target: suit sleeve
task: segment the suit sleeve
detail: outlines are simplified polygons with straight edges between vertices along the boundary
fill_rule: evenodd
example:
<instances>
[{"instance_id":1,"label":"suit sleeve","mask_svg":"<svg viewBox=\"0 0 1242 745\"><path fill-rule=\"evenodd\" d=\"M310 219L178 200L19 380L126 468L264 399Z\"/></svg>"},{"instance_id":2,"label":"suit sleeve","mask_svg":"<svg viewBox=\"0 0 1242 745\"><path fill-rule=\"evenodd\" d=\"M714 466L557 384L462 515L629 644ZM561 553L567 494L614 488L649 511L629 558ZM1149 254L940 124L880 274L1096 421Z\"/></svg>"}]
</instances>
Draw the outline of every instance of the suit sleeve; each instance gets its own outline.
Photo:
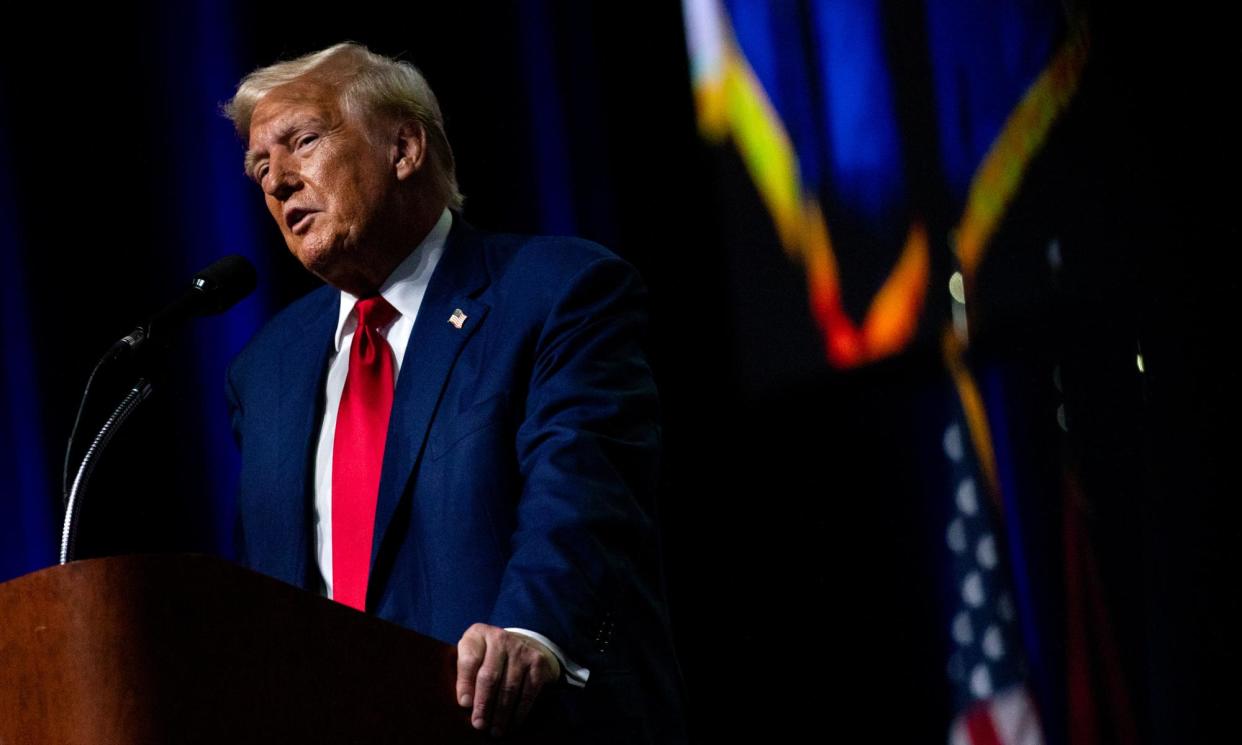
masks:
<instances>
[{"instance_id":1,"label":"suit sleeve","mask_svg":"<svg viewBox=\"0 0 1242 745\"><path fill-rule=\"evenodd\" d=\"M515 438L522 485L510 555L490 624L535 630L555 641L569 657L590 669L620 665L608 643L621 608L655 592L650 580L656 552L652 511L657 480L660 433L657 392L641 345L646 323L646 293L634 268L616 257L606 257L585 267L558 293L537 340L523 417Z\"/></svg>"}]
</instances>

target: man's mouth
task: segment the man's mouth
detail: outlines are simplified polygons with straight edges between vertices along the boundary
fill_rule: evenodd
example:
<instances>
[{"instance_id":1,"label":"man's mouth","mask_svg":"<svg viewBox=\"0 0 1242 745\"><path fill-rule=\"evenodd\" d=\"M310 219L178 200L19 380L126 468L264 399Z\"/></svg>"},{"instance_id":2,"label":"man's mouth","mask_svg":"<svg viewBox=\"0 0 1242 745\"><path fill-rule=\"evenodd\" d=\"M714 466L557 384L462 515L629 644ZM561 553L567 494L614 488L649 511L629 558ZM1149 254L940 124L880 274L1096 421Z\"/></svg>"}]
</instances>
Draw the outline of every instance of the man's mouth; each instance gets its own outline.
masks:
<instances>
[{"instance_id":1,"label":"man's mouth","mask_svg":"<svg viewBox=\"0 0 1242 745\"><path fill-rule=\"evenodd\" d=\"M289 211L286 216L286 223L292 233L296 235L300 235L308 229L312 218L316 212L315 210L303 209L297 208Z\"/></svg>"}]
</instances>

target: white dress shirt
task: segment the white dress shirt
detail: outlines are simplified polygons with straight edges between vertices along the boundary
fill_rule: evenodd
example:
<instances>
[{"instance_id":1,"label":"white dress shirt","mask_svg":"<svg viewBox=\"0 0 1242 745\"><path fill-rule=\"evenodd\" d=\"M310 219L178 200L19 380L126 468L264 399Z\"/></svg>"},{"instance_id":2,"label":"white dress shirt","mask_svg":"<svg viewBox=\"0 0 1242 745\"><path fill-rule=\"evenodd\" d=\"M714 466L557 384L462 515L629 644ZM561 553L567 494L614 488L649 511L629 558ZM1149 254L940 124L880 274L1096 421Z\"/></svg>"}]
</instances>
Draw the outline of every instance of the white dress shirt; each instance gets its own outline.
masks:
<instances>
[{"instance_id":1,"label":"white dress shirt","mask_svg":"<svg viewBox=\"0 0 1242 745\"><path fill-rule=\"evenodd\" d=\"M324 415L315 457L314 501L314 523L316 555L325 595L333 597L332 568L332 460L337 414L348 371L350 352L357 325L356 296L342 290L333 351L330 357L326 382ZM427 236L396 268L378 291L400 314L380 331L392 350L394 358L394 385L399 375L409 339L431 276L443 253L453 217L451 211L446 208ZM528 636L544 644L558 658L571 686L584 686L590 672L568 660L555 643L538 633L524 629L510 628L506 630Z\"/></svg>"}]
</instances>

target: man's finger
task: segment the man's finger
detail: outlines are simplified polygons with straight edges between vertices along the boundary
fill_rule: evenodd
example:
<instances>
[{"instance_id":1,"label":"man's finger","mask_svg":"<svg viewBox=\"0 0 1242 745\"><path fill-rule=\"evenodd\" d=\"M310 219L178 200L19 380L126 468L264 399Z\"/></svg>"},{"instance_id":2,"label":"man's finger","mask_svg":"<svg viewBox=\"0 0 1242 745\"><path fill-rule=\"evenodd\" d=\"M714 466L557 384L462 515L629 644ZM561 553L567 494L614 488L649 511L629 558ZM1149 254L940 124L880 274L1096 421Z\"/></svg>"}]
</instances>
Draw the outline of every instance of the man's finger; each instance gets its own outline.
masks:
<instances>
[{"instance_id":1,"label":"man's finger","mask_svg":"<svg viewBox=\"0 0 1242 745\"><path fill-rule=\"evenodd\" d=\"M500 735L508 732L519 723L515 718L515 711L521 698L526 677L526 661L516 654L509 657L504 680L500 683L496 707L492 716L491 729L492 735Z\"/></svg>"},{"instance_id":2,"label":"man's finger","mask_svg":"<svg viewBox=\"0 0 1242 745\"><path fill-rule=\"evenodd\" d=\"M476 677L484 659L486 648L486 641L485 636L477 631L474 626L464 633L457 646L458 653L456 693L459 705L463 707L472 707L474 699Z\"/></svg>"},{"instance_id":3,"label":"man's finger","mask_svg":"<svg viewBox=\"0 0 1242 745\"><path fill-rule=\"evenodd\" d=\"M497 704L498 692L503 680L507 663L507 652L498 638L489 633L484 658L475 678L472 723L476 729L485 730L490 724L492 716Z\"/></svg>"}]
</instances>

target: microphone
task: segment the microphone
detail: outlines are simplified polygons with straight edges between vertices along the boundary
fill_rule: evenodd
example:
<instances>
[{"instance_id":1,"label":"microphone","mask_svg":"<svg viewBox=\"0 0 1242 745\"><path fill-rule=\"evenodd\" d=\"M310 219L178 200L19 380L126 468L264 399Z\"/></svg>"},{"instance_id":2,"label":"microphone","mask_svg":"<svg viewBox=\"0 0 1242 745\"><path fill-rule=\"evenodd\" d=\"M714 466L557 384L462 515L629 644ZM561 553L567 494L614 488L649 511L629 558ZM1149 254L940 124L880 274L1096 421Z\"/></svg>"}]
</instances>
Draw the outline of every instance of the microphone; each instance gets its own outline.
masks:
<instances>
[{"instance_id":1,"label":"microphone","mask_svg":"<svg viewBox=\"0 0 1242 745\"><path fill-rule=\"evenodd\" d=\"M239 255L231 255L220 259L195 274L189 287L175 300L113 345L105 359L114 360L135 352L152 340L163 343L191 318L196 316L218 314L228 309L251 293L257 285L256 271L250 261Z\"/></svg>"},{"instance_id":2,"label":"microphone","mask_svg":"<svg viewBox=\"0 0 1242 745\"><path fill-rule=\"evenodd\" d=\"M62 476L62 487L67 506L62 539L61 564L73 557L73 544L76 533L77 496L83 492L96 463L113 434L151 393L151 384L141 377L107 421L83 459L71 489L69 479L69 469L79 429L97 376L108 364L139 351L151 340L165 344L191 317L221 313L234 305L253 291L257 284L257 273L250 261L239 255L230 255L219 260L195 274L189 287L175 300L113 345L96 364L87 381L69 437Z\"/></svg>"}]
</instances>

